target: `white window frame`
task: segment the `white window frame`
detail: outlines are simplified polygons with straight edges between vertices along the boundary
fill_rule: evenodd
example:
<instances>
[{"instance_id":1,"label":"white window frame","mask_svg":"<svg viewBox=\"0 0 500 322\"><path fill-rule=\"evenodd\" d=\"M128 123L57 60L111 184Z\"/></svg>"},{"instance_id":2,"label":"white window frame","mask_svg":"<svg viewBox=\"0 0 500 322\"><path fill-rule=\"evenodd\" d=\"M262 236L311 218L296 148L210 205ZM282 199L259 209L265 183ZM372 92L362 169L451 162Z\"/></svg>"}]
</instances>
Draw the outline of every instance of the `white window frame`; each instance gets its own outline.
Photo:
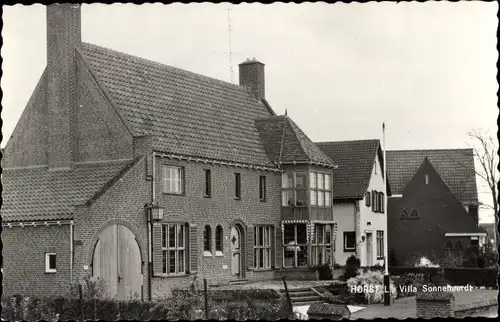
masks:
<instances>
[{"instance_id":1,"label":"white window frame","mask_svg":"<svg viewBox=\"0 0 500 322\"><path fill-rule=\"evenodd\" d=\"M318 265L327 263L332 266L334 258L334 235L333 237L334 229L334 223L330 224L315 224L313 237L311 241L311 265ZM329 244L326 240L327 232L327 227L329 227L330 233L330 240ZM322 227L323 231L323 237L320 241L319 227ZM328 248L330 252L330 260L327 259L327 253ZM320 254L319 250L323 250L321 251L322 257L320 262L318 255Z\"/></svg>"},{"instance_id":2,"label":"white window frame","mask_svg":"<svg viewBox=\"0 0 500 322\"><path fill-rule=\"evenodd\" d=\"M282 254L283 258L283 267L287 268L294 267L305 267L309 264L307 259L303 264L299 266L298 263L298 258L299 248L304 247L305 247L305 251L306 257L310 256L307 241L307 236L306 236L306 240L304 243L300 243L300 244L297 242L298 238L298 226L300 225L304 225L306 230L306 234L307 234L307 224L284 224L287 225L292 225L294 228L294 238L292 242L294 244L284 244L283 246L283 250ZM293 247L294 249L294 262L292 266L289 266L285 265L285 253L289 247ZM284 234L285 233L285 229L284 228L283 233ZM284 240L284 235L283 237L283 242Z\"/></svg>"},{"instance_id":3,"label":"white window frame","mask_svg":"<svg viewBox=\"0 0 500 322\"><path fill-rule=\"evenodd\" d=\"M355 251L356 247L356 236L355 231L345 231L343 232L344 246L343 244L344 251ZM354 234L354 246L352 247L347 247L347 235L346 233Z\"/></svg>"},{"instance_id":4,"label":"white window frame","mask_svg":"<svg viewBox=\"0 0 500 322\"><path fill-rule=\"evenodd\" d=\"M384 246L384 231L382 230L377 230L376 233L377 252L377 259L385 258L383 257L385 256L384 251L385 247Z\"/></svg>"},{"instance_id":5,"label":"white window frame","mask_svg":"<svg viewBox=\"0 0 500 322\"><path fill-rule=\"evenodd\" d=\"M323 208L328 208L332 206L332 178L331 173L315 171L309 171L310 185L310 205L313 206Z\"/></svg>"},{"instance_id":6,"label":"white window frame","mask_svg":"<svg viewBox=\"0 0 500 322\"><path fill-rule=\"evenodd\" d=\"M184 168L179 166L167 165L163 165L162 171L163 189L163 193L170 194L175 194L180 195L184 194ZM176 173L173 178L169 175L172 173ZM170 172L170 170L178 170L175 172Z\"/></svg>"},{"instance_id":7,"label":"white window frame","mask_svg":"<svg viewBox=\"0 0 500 322\"><path fill-rule=\"evenodd\" d=\"M282 206L285 207L291 206L302 207L307 207L309 203L307 194L308 190L306 182L303 183L303 187L299 188L297 186L297 174L302 175L307 182L307 178L308 172L306 171L285 171L282 175ZM297 191L303 192L305 197L304 200L304 204L298 205L297 202ZM285 178L292 173L292 181L290 186L285 185ZM291 198L293 202L292 204L288 204L288 197L291 192Z\"/></svg>"},{"instance_id":8,"label":"white window frame","mask_svg":"<svg viewBox=\"0 0 500 322\"><path fill-rule=\"evenodd\" d=\"M57 271L57 254L52 252L50 253L45 253L45 272L48 273L56 273ZM54 268L50 268L50 258L51 256L55 256L56 262L56 267Z\"/></svg>"},{"instance_id":9,"label":"white window frame","mask_svg":"<svg viewBox=\"0 0 500 322\"><path fill-rule=\"evenodd\" d=\"M188 229L186 224L180 223L166 223L162 225L162 270L163 274L171 276L180 275L185 275L187 270L187 258L186 245L188 242L187 233ZM174 272L169 272L170 264L170 250L175 252L175 257ZM170 246L170 228L171 226L175 227L174 230L175 237L174 242L174 246ZM183 270L179 270L179 255L182 251L183 255ZM180 246L179 239L179 229L183 230L182 246Z\"/></svg>"},{"instance_id":10,"label":"white window frame","mask_svg":"<svg viewBox=\"0 0 500 322\"><path fill-rule=\"evenodd\" d=\"M272 238L273 226L269 225L255 225L254 228L254 269L260 270L271 269L272 265ZM259 254L262 253L263 255L263 263L261 263ZM263 234L263 241L262 246L260 243L260 238ZM261 234L261 229L263 233Z\"/></svg>"}]
</instances>

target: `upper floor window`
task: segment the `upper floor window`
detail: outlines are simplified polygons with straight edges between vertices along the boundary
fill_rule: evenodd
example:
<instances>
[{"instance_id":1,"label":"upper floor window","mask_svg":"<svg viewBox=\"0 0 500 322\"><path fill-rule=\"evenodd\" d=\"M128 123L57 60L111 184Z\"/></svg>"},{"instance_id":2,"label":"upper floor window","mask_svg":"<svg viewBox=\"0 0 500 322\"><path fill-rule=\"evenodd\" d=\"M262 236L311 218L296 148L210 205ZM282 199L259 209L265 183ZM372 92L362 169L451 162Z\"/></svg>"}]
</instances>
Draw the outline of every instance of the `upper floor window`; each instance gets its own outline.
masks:
<instances>
[{"instance_id":1,"label":"upper floor window","mask_svg":"<svg viewBox=\"0 0 500 322\"><path fill-rule=\"evenodd\" d=\"M210 197L211 195L211 170L207 169L205 171L205 183L204 194L206 197Z\"/></svg>"},{"instance_id":2,"label":"upper floor window","mask_svg":"<svg viewBox=\"0 0 500 322\"><path fill-rule=\"evenodd\" d=\"M265 201L266 199L266 176L260 176L259 179L259 198L261 201Z\"/></svg>"},{"instance_id":3,"label":"upper floor window","mask_svg":"<svg viewBox=\"0 0 500 322\"><path fill-rule=\"evenodd\" d=\"M164 165L163 168L163 193L180 194L184 194L184 171L183 167L180 167Z\"/></svg>"},{"instance_id":4,"label":"upper floor window","mask_svg":"<svg viewBox=\"0 0 500 322\"><path fill-rule=\"evenodd\" d=\"M325 207L330 207L332 202L331 185L331 174L319 172L310 172L310 200L312 206Z\"/></svg>"},{"instance_id":5,"label":"upper floor window","mask_svg":"<svg viewBox=\"0 0 500 322\"><path fill-rule=\"evenodd\" d=\"M241 174L239 173L234 173L234 176L235 196L233 196L237 199L240 199L241 197Z\"/></svg>"},{"instance_id":6,"label":"upper floor window","mask_svg":"<svg viewBox=\"0 0 500 322\"><path fill-rule=\"evenodd\" d=\"M296 172L291 171L283 173L282 178L282 206L307 206L307 189L306 182L307 172Z\"/></svg>"}]
</instances>

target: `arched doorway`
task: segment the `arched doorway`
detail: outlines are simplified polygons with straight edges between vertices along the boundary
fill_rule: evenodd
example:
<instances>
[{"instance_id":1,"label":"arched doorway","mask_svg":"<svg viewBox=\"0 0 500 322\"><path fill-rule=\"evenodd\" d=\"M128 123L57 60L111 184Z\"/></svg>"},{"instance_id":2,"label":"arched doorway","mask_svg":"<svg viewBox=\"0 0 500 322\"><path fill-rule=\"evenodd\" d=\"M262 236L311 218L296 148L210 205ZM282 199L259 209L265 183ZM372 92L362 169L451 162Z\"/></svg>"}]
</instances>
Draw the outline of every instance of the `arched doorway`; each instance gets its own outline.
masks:
<instances>
[{"instance_id":1,"label":"arched doorway","mask_svg":"<svg viewBox=\"0 0 500 322\"><path fill-rule=\"evenodd\" d=\"M95 246L93 255L92 266L92 275L103 280L106 286L106 291L110 297L121 299L126 299L135 298L140 299L142 295L141 257L139 247L134 235L130 229L123 225L113 224L102 231Z\"/></svg>"},{"instance_id":2,"label":"arched doorway","mask_svg":"<svg viewBox=\"0 0 500 322\"><path fill-rule=\"evenodd\" d=\"M231 261L231 273L232 277L237 279L244 277L244 255L243 257L244 251L244 231L242 225L236 224L231 227L230 234L230 239Z\"/></svg>"}]
</instances>

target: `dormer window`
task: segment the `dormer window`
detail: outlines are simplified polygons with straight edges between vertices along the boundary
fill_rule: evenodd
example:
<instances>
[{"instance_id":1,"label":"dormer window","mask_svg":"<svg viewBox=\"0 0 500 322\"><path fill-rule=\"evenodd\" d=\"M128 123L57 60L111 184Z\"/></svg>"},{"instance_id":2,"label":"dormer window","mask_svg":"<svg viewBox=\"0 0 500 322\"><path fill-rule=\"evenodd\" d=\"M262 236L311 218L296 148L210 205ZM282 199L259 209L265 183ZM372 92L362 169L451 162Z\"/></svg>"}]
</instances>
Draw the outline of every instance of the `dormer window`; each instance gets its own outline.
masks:
<instances>
[{"instance_id":1,"label":"dormer window","mask_svg":"<svg viewBox=\"0 0 500 322\"><path fill-rule=\"evenodd\" d=\"M428 174L425 174L425 185L428 185L429 183L429 178Z\"/></svg>"}]
</instances>

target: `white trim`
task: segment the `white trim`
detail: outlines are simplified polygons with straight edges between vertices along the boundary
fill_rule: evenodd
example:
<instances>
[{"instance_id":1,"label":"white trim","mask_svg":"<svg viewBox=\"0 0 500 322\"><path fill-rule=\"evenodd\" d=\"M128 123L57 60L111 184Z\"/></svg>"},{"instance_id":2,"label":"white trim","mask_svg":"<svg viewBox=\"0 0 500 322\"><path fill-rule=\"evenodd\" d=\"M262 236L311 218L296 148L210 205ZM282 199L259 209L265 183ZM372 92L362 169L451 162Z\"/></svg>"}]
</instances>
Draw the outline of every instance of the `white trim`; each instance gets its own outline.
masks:
<instances>
[{"instance_id":1,"label":"white trim","mask_svg":"<svg viewBox=\"0 0 500 322\"><path fill-rule=\"evenodd\" d=\"M8 222L4 221L2 224L2 227L7 227L12 228L17 226L18 227L26 227L33 226L31 227L46 226L51 226L55 225L59 226L66 225L73 225L73 220L60 220L58 221L28 221L12 222Z\"/></svg>"},{"instance_id":2,"label":"white trim","mask_svg":"<svg viewBox=\"0 0 500 322\"><path fill-rule=\"evenodd\" d=\"M388 196L388 198L397 197L403 197L403 195L401 194L393 194L390 196Z\"/></svg>"},{"instance_id":3,"label":"white trim","mask_svg":"<svg viewBox=\"0 0 500 322\"><path fill-rule=\"evenodd\" d=\"M56 265L56 268L50 268L49 263L50 265L49 257L52 255L56 256L56 263L57 263L57 256L56 253L45 253L45 272L48 273L56 273L57 271L57 264Z\"/></svg>"},{"instance_id":4,"label":"white trim","mask_svg":"<svg viewBox=\"0 0 500 322\"><path fill-rule=\"evenodd\" d=\"M461 237L478 236L482 236L484 237L488 235L485 233L447 233L446 232L445 237Z\"/></svg>"}]
</instances>

